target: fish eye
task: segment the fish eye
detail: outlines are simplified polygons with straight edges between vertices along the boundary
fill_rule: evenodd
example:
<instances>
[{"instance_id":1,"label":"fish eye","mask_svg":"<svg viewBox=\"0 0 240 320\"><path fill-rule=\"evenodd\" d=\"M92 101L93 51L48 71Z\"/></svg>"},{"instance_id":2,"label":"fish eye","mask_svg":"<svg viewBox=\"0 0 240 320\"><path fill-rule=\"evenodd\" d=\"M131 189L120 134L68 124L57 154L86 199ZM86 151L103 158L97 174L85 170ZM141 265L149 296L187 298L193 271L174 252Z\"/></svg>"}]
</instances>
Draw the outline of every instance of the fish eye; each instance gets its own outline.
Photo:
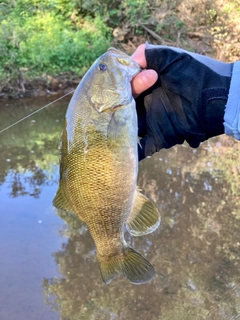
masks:
<instances>
[{"instance_id":1,"label":"fish eye","mask_svg":"<svg viewBox=\"0 0 240 320\"><path fill-rule=\"evenodd\" d=\"M100 63L98 66L99 70L102 71L106 71L107 69L107 65L103 63Z\"/></svg>"}]
</instances>

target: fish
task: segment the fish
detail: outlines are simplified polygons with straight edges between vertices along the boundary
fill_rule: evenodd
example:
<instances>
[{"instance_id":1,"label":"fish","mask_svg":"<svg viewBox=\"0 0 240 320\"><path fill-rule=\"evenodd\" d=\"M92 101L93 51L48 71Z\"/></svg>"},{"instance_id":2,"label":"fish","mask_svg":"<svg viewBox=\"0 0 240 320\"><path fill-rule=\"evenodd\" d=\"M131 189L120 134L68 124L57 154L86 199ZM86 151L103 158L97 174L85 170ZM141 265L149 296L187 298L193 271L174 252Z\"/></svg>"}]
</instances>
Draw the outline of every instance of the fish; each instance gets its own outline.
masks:
<instances>
[{"instance_id":1,"label":"fish","mask_svg":"<svg viewBox=\"0 0 240 320\"><path fill-rule=\"evenodd\" d=\"M58 189L52 204L57 208L76 215L87 225L96 247L96 254L103 281L108 284L116 277L121 274L133 284L143 284L149 282L155 277L156 273L151 263L125 241L124 236L126 229L134 236L140 236L155 231L160 223L160 215L157 208L141 193L137 186L138 166L138 131L136 107L131 88L131 81L141 70L140 65L129 56L120 50L111 47L95 61L80 82L69 104L65 118L65 122L60 140L60 175Z\"/></svg>"}]
</instances>

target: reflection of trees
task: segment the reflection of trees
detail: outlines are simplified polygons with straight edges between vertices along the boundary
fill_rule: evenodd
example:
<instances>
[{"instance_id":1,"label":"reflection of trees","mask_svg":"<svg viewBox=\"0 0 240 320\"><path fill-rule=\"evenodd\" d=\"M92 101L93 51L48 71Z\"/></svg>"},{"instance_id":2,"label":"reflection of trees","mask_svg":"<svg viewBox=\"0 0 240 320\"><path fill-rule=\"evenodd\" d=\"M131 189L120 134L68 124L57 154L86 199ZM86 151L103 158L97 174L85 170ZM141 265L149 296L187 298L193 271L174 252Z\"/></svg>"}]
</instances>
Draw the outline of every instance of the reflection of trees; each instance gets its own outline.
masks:
<instances>
[{"instance_id":1,"label":"reflection of trees","mask_svg":"<svg viewBox=\"0 0 240 320\"><path fill-rule=\"evenodd\" d=\"M59 150L58 152L59 139L63 124L64 114L67 106L67 102L63 100L62 106L58 104L40 112L18 124L0 135L0 185L5 183L9 189L12 197L22 196L27 194L38 198L43 186L53 183L57 183L57 176L58 174L56 166L58 164ZM46 103L45 99L36 106L32 105L31 100L24 103L20 106L10 106L4 110L0 110L1 114L0 121L0 128L4 128L9 124L13 123Z\"/></svg>"},{"instance_id":2,"label":"reflection of trees","mask_svg":"<svg viewBox=\"0 0 240 320\"><path fill-rule=\"evenodd\" d=\"M57 183L56 179L53 175L52 180L52 182L49 181L49 174L43 170L37 167L34 167L31 172L18 172L13 170L8 172L8 179L10 186L10 196L13 197L28 195L32 196L36 198L40 195L42 187L47 185L52 184L53 180L56 184Z\"/></svg>"},{"instance_id":3,"label":"reflection of trees","mask_svg":"<svg viewBox=\"0 0 240 320\"><path fill-rule=\"evenodd\" d=\"M35 145L32 150L22 146L8 147L5 151L6 158L1 160L1 166L0 185L5 182L10 190L10 196L13 197L22 196L27 194L36 197L38 197L41 192L42 187L53 183L57 183L57 168L58 156L55 151L49 150L46 149L45 144L41 145L42 146ZM49 151L51 160L49 162L44 159L44 153L47 155ZM55 149L58 144L58 140L56 138L55 145ZM4 159L10 160L8 162Z\"/></svg>"},{"instance_id":4,"label":"reflection of trees","mask_svg":"<svg viewBox=\"0 0 240 320\"><path fill-rule=\"evenodd\" d=\"M95 246L86 227L81 223L77 217L69 215L64 217L68 220L68 227L60 232L70 236L67 243L63 244L61 250L53 254L55 260L60 272L63 276L62 278L48 279L44 279L43 284L45 291L45 295L46 303L54 310L60 310L61 315L61 319L81 320L96 319L104 320L107 319L117 319L118 315L125 319L126 311L125 305L127 307L129 297L134 296L134 291L131 285L129 285L125 279L119 278L115 285L107 286L102 282L95 255ZM146 254L151 246L150 244L144 244L141 249ZM128 293L126 296L122 290L126 284Z\"/></svg>"},{"instance_id":5,"label":"reflection of trees","mask_svg":"<svg viewBox=\"0 0 240 320\"><path fill-rule=\"evenodd\" d=\"M198 320L202 319L221 320L237 319L240 315L239 297L240 293L240 212L238 189L240 175L233 177L232 173L239 169L239 153L236 142L223 136L205 143L196 151L185 146L179 146L169 150L162 151L151 159L143 161L140 165L139 186L159 207L162 215L162 226L154 233L144 237L131 239L133 246L141 252L154 264L158 276L152 283L142 286L134 286L126 282L124 278L119 278L108 286L103 284L98 271L94 251L94 244L84 226L74 216L62 215L69 225L61 232L68 237L67 243L63 245L61 250L53 254L62 276L54 279L45 279L43 283L45 291L46 303L60 312L62 320L93 319L131 319Z\"/></svg>"}]
</instances>

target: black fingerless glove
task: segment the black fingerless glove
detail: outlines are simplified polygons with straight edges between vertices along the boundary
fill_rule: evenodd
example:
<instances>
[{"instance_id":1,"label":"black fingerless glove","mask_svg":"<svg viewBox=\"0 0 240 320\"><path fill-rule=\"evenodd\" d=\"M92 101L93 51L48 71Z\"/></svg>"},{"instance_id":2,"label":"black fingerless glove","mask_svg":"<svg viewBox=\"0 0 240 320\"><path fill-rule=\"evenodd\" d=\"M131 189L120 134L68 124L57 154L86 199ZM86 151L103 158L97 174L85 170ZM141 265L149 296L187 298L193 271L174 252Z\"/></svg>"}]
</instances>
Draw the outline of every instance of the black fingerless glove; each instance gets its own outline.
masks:
<instances>
[{"instance_id":1,"label":"black fingerless glove","mask_svg":"<svg viewBox=\"0 0 240 320\"><path fill-rule=\"evenodd\" d=\"M192 53L176 48L147 45L145 52L147 63L147 69L153 69L157 71L158 75L158 80L153 87L146 91L136 99L138 118L140 142L139 151L139 160L151 155L163 148L169 148L177 144L181 144L186 140L190 146L196 148L203 141L211 137L224 133L223 119L225 107L227 100L231 77L232 64L227 64L207 57Z\"/></svg>"}]
</instances>

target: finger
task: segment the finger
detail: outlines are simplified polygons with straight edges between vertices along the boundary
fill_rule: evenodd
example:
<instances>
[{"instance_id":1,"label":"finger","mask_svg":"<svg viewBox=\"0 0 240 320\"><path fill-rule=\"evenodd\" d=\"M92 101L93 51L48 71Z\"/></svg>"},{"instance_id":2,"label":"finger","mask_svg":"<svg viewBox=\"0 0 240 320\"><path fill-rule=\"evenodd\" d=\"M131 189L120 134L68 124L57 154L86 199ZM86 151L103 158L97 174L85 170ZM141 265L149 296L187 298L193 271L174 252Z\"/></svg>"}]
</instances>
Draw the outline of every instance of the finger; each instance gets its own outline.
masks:
<instances>
[{"instance_id":1,"label":"finger","mask_svg":"<svg viewBox=\"0 0 240 320\"><path fill-rule=\"evenodd\" d=\"M133 52L132 59L133 59L139 63L142 68L146 68L147 66L147 64L145 56L145 50L146 46L147 45L143 44L139 46L134 53Z\"/></svg>"},{"instance_id":2,"label":"finger","mask_svg":"<svg viewBox=\"0 0 240 320\"><path fill-rule=\"evenodd\" d=\"M141 72L135 77L134 77L131 84L132 84L132 91L133 95L135 98L144 91L151 87L157 80L158 76L157 72L153 70L145 70Z\"/></svg>"}]
</instances>

